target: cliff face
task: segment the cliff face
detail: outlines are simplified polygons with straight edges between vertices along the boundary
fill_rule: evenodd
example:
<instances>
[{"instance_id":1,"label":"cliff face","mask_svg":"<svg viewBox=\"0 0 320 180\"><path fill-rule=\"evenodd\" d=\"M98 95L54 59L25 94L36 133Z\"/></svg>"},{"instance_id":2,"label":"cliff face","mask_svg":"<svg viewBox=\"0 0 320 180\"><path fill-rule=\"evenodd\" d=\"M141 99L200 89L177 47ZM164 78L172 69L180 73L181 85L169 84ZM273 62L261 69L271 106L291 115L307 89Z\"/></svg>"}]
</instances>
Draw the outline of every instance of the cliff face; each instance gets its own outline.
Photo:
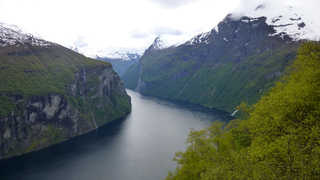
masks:
<instances>
[{"instance_id":1,"label":"cliff face","mask_svg":"<svg viewBox=\"0 0 320 180\"><path fill-rule=\"evenodd\" d=\"M0 49L0 80L1 78L0 88L0 159L6 158L38 150L88 132L94 130L103 125L109 122L126 116L131 110L130 98L126 93L122 82L119 77L113 70L110 64L90 59L60 46L51 44L49 47L36 47L24 45L23 47L4 47Z\"/></svg>"},{"instance_id":2,"label":"cliff face","mask_svg":"<svg viewBox=\"0 0 320 180\"><path fill-rule=\"evenodd\" d=\"M284 71L285 67L293 60L300 42L294 41L288 36L284 34L273 35L275 31L273 26L266 23L266 17L255 18L243 17L239 19L233 19L228 15L218 26L208 33L204 33L179 46L160 49L152 48L153 46L146 50L140 61L140 64L132 67L137 69L130 69L123 77L125 82L134 86L128 86L129 88L136 89L146 95L155 96L171 100L198 104L210 108L214 108L232 112L236 106L242 102L246 102L250 104L256 102L263 93L268 90ZM138 75L140 78L129 79Z\"/></svg>"}]
</instances>

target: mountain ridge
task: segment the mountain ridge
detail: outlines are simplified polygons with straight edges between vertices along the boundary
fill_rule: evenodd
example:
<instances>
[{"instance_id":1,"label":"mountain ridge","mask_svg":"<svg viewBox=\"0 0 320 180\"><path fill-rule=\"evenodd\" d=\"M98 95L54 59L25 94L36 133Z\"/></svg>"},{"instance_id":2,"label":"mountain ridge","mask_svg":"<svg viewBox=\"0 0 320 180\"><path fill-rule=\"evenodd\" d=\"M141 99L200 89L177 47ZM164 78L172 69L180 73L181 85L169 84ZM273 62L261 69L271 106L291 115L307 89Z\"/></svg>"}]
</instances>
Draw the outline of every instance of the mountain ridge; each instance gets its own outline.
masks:
<instances>
[{"instance_id":1,"label":"mountain ridge","mask_svg":"<svg viewBox=\"0 0 320 180\"><path fill-rule=\"evenodd\" d=\"M26 44L27 45L43 47L52 46L57 44L32 36L34 35L31 34L27 34L22 32L22 31L18 26L10 25L4 23L0 23L0 45L1 47L12 46L18 46Z\"/></svg>"},{"instance_id":2,"label":"mountain ridge","mask_svg":"<svg viewBox=\"0 0 320 180\"><path fill-rule=\"evenodd\" d=\"M261 95L269 89L273 84L284 72L285 67L289 65L294 58L298 47L304 40L296 38L284 32L279 33L278 28L275 24L268 24L268 18L264 16L256 17L241 16L236 19L230 13L214 28L209 32L200 34L188 41L178 46L161 49L155 49L150 46L145 52L140 61L140 64L132 66L129 70L123 77L125 83L128 88L135 89L143 94L167 99L177 101L184 101L190 103L199 104L203 106L233 112L234 108L243 101L247 102L251 104L257 101ZM299 19L296 23L300 24L303 19Z\"/></svg>"}]
</instances>

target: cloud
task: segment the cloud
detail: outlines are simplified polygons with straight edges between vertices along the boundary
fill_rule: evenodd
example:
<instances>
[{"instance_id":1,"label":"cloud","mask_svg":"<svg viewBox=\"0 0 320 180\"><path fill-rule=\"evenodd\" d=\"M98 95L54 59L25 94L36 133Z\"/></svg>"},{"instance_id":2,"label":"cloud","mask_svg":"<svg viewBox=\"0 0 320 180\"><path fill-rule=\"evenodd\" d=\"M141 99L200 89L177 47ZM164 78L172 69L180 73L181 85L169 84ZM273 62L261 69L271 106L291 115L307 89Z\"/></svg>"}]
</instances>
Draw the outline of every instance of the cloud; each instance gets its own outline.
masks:
<instances>
[{"instance_id":1,"label":"cloud","mask_svg":"<svg viewBox=\"0 0 320 180\"><path fill-rule=\"evenodd\" d=\"M88 46L88 44L89 43L85 42L85 38L82 36L80 36L75 40L74 45L76 47L83 48Z\"/></svg>"},{"instance_id":2,"label":"cloud","mask_svg":"<svg viewBox=\"0 0 320 180\"><path fill-rule=\"evenodd\" d=\"M152 2L157 3L163 6L163 7L170 8L175 8L186 5L190 3L198 1L199 0L151 0Z\"/></svg>"},{"instance_id":3,"label":"cloud","mask_svg":"<svg viewBox=\"0 0 320 180\"><path fill-rule=\"evenodd\" d=\"M183 35L183 32L180 30L170 27L161 26L157 26L148 31L144 31L137 29L139 30L135 30L130 33L131 38L140 39L147 39L152 37L152 38L156 36L179 36Z\"/></svg>"},{"instance_id":4,"label":"cloud","mask_svg":"<svg viewBox=\"0 0 320 180\"><path fill-rule=\"evenodd\" d=\"M183 34L183 32L179 30L173 28L167 27L157 27L155 28L154 29L153 34L158 35L156 36L163 35L171 35L178 36Z\"/></svg>"},{"instance_id":5,"label":"cloud","mask_svg":"<svg viewBox=\"0 0 320 180\"><path fill-rule=\"evenodd\" d=\"M259 5L263 5L267 8L263 10L265 15L273 15L275 16L281 14L285 8L290 7L288 6L293 7L298 14L304 14L309 19L314 19L311 21L316 22L318 22L318 15L318 8L320 5L320 1L318 0L307 0L309 1L301 0L280 0L282 1L276 0L241 0L239 5L233 12L233 16L234 18L238 18L244 15L250 15Z\"/></svg>"},{"instance_id":6,"label":"cloud","mask_svg":"<svg viewBox=\"0 0 320 180\"><path fill-rule=\"evenodd\" d=\"M136 1L130 0L109 0L105 1L97 0L54 0L32 0L32 2L24 0L0 0L0 21L10 24L16 24L28 33L37 34L47 40L58 43L67 47L77 46L81 46L92 53L101 49L115 49L120 48L143 49L148 48L158 34L172 39L172 43L174 43L188 40L197 34L211 29L232 10L236 7L238 0L140 0ZM77 4L77 8L74 8L74 4ZM59 8L59 13L55 12Z\"/></svg>"},{"instance_id":7,"label":"cloud","mask_svg":"<svg viewBox=\"0 0 320 180\"><path fill-rule=\"evenodd\" d=\"M138 30L135 30L131 32L131 37L137 39L144 39L149 37L149 33Z\"/></svg>"}]
</instances>

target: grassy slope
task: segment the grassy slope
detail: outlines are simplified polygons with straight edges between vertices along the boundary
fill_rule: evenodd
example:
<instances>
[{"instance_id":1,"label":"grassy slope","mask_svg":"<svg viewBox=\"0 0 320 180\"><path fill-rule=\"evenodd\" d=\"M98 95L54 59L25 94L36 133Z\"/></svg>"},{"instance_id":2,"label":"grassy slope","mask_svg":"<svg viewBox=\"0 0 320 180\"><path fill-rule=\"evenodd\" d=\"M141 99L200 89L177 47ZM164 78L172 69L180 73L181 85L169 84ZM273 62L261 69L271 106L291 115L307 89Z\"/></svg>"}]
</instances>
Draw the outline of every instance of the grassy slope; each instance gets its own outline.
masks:
<instances>
[{"instance_id":1,"label":"grassy slope","mask_svg":"<svg viewBox=\"0 0 320 180\"><path fill-rule=\"evenodd\" d=\"M110 64L87 58L79 54L73 52L62 47L56 47L54 48L39 49L35 48L27 50L26 54L19 54L15 55L1 54L0 57L1 58L0 71L1 82L0 87L0 93L17 93L25 95L37 95L53 93L65 94L65 86L75 80L74 73L78 71L82 68L107 67L111 67Z\"/></svg>"},{"instance_id":2,"label":"grassy slope","mask_svg":"<svg viewBox=\"0 0 320 180\"><path fill-rule=\"evenodd\" d=\"M75 73L84 69L88 72L93 71L87 74L88 78L87 81L89 86L97 88L98 84L98 74L94 74L106 68L111 68L111 64L95 60L86 57L60 46L57 46L49 48L37 48L33 47L29 49L7 49L0 51L0 80L1 78L0 89L1 98L0 105L0 116L4 116L16 108L16 104L13 104L11 99L5 95L20 95L26 100L30 97L36 95L36 96L47 95L53 93L65 95L74 107L79 109L83 112L83 116L90 116L85 114L87 109L100 100L98 99L94 99L87 101L81 97L73 97L69 96L68 91L69 86L75 79ZM109 99L102 103L106 106L100 110L96 109L92 110L97 117L97 121L102 123L104 120L100 114L104 112L107 117L119 118L130 109L127 97L118 96L115 92L114 103ZM114 105L119 107L110 107ZM92 92L96 91L92 88Z\"/></svg>"},{"instance_id":3,"label":"grassy slope","mask_svg":"<svg viewBox=\"0 0 320 180\"><path fill-rule=\"evenodd\" d=\"M205 61L198 56L193 56L187 52L183 53L180 49L169 49L155 53L151 56L146 56L141 59L143 69L142 70L142 80L147 83L147 88L142 92L145 94L173 100L184 101L202 105L209 108L213 108L225 110L230 112L242 101L246 101L250 104L256 102L259 97L277 80L279 75L295 56L297 45L283 45L278 49L273 51L269 51L256 55L249 56L239 62L229 61L225 58L231 57L232 52L219 60L210 59Z\"/></svg>"}]
</instances>

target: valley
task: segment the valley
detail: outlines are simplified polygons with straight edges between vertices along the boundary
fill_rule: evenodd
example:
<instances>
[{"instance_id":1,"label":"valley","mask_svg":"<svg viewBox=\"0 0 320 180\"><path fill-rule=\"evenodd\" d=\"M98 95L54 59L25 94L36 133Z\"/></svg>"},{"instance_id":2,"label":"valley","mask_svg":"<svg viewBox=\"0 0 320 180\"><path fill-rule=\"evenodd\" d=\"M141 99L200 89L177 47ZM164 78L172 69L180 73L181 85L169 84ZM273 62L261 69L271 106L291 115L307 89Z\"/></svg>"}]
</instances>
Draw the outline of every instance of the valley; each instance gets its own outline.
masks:
<instances>
[{"instance_id":1,"label":"valley","mask_svg":"<svg viewBox=\"0 0 320 180\"><path fill-rule=\"evenodd\" d=\"M319 1L285 0L226 0L218 2L210 0L191 1L187 0L171 1L158 0L133 2L128 0L92 1L79 2L75 0L48 5L47 1L28 4L11 0L3 0L0 4L0 19L19 24L19 26L0 22L0 180L57 180L98 180L102 179L119 180L195 180L246 179L269 180L320 179L320 22L318 16Z\"/></svg>"}]
</instances>

